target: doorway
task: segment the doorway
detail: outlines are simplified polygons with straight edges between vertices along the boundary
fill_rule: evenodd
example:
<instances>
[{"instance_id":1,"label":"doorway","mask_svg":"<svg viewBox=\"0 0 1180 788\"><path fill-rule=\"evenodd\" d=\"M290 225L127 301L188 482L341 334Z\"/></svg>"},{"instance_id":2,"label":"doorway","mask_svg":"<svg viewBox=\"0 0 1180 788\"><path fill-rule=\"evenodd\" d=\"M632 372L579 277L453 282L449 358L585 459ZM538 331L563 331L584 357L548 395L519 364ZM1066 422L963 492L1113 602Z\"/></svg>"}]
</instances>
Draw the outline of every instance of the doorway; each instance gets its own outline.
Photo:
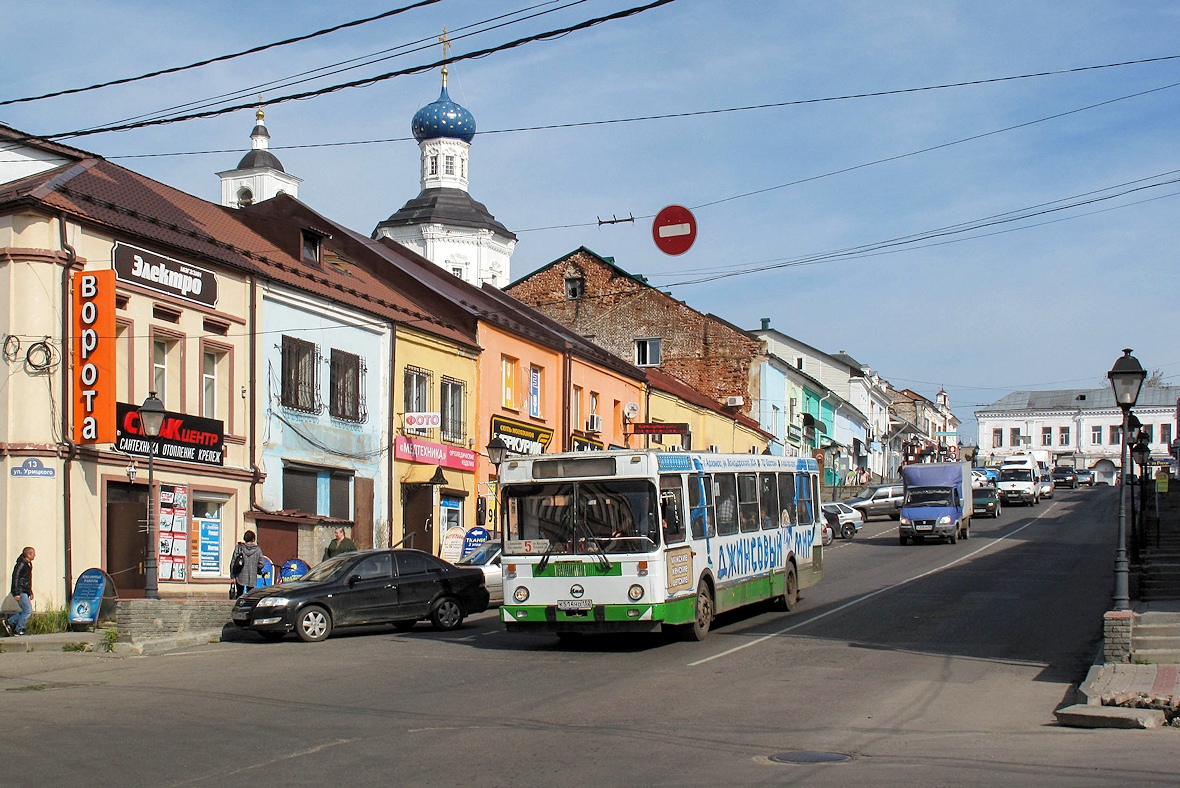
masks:
<instances>
[{"instance_id":1,"label":"doorway","mask_svg":"<svg viewBox=\"0 0 1180 788\"><path fill-rule=\"evenodd\" d=\"M144 569L147 547L147 518L148 495L146 486L111 482L107 486L105 567L121 596L142 594L146 584L146 575Z\"/></svg>"},{"instance_id":2,"label":"doorway","mask_svg":"<svg viewBox=\"0 0 1180 788\"><path fill-rule=\"evenodd\" d=\"M434 488L429 485L407 485L402 486L402 493L404 501L403 510L403 532L405 540L402 546L411 547L434 554L436 550L435 527L433 514Z\"/></svg>"}]
</instances>

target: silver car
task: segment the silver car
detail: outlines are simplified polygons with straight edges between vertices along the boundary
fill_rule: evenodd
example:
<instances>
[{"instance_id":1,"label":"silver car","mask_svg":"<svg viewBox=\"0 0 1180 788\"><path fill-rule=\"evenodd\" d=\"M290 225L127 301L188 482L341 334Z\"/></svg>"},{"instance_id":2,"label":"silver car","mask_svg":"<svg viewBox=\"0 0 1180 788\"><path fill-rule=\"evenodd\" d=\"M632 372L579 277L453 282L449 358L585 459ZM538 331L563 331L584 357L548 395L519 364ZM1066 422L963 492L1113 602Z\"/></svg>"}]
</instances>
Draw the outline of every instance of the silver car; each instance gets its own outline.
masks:
<instances>
[{"instance_id":1,"label":"silver car","mask_svg":"<svg viewBox=\"0 0 1180 788\"><path fill-rule=\"evenodd\" d=\"M1052 499L1055 489L1055 482L1049 472L1042 472L1040 479L1040 497L1044 499Z\"/></svg>"},{"instance_id":2,"label":"silver car","mask_svg":"<svg viewBox=\"0 0 1180 788\"><path fill-rule=\"evenodd\" d=\"M864 522L864 515L858 510L842 502L824 503L822 507L825 512L829 512L835 515L838 521L838 535L843 539L851 539L862 529Z\"/></svg>"},{"instance_id":3,"label":"silver car","mask_svg":"<svg viewBox=\"0 0 1180 788\"><path fill-rule=\"evenodd\" d=\"M492 540L485 543L479 548L456 562L456 566L470 566L479 567L484 573L485 585L489 593L489 607L502 605L504 601L503 588L503 576L501 564L501 543L497 540Z\"/></svg>"}]
</instances>

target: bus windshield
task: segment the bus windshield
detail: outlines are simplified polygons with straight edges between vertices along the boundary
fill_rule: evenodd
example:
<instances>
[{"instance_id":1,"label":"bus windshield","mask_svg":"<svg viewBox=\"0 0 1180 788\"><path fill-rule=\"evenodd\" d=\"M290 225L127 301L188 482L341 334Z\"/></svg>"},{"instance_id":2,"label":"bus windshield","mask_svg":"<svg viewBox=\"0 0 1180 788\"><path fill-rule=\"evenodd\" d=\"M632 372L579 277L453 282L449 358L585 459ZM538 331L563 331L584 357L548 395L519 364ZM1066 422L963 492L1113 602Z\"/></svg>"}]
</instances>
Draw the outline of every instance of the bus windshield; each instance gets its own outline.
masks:
<instances>
[{"instance_id":1,"label":"bus windshield","mask_svg":"<svg viewBox=\"0 0 1180 788\"><path fill-rule=\"evenodd\" d=\"M563 555L615 553L646 553L658 548L660 538L656 488L649 480L610 480L516 485L504 486L504 503L507 515L504 555L546 554Z\"/></svg>"}]
</instances>

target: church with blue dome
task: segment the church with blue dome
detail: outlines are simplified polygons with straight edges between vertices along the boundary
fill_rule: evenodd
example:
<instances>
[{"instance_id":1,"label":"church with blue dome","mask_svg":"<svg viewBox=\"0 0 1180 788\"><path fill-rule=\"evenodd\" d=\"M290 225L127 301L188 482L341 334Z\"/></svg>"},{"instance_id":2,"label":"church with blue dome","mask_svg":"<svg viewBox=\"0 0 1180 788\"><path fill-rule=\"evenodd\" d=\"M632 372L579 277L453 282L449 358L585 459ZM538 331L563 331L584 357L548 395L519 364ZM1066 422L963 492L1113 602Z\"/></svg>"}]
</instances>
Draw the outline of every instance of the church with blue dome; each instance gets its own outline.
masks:
<instances>
[{"instance_id":1,"label":"church with blue dome","mask_svg":"<svg viewBox=\"0 0 1180 788\"><path fill-rule=\"evenodd\" d=\"M411 129L420 149L420 193L387 219L379 223L373 233L375 239L386 237L412 249L454 275L477 286L487 283L501 288L511 281L510 262L517 238L469 193L470 151L477 126L472 113L450 98L447 86L447 67L442 68L442 87L438 99L418 110L411 121Z\"/></svg>"}]
</instances>

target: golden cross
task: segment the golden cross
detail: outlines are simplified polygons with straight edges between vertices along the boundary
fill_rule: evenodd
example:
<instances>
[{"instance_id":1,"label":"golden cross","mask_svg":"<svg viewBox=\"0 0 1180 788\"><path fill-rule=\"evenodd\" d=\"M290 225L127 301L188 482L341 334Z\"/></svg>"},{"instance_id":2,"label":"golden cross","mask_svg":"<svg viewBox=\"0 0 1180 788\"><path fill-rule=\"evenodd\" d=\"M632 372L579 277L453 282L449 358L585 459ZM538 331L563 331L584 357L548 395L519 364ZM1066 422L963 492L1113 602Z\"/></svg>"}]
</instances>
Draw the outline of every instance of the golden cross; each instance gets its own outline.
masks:
<instances>
[{"instance_id":1,"label":"golden cross","mask_svg":"<svg viewBox=\"0 0 1180 788\"><path fill-rule=\"evenodd\" d=\"M438 38L442 45L443 49L443 56L445 60L448 57L451 44L447 36L447 31L444 26L443 33Z\"/></svg>"}]
</instances>

